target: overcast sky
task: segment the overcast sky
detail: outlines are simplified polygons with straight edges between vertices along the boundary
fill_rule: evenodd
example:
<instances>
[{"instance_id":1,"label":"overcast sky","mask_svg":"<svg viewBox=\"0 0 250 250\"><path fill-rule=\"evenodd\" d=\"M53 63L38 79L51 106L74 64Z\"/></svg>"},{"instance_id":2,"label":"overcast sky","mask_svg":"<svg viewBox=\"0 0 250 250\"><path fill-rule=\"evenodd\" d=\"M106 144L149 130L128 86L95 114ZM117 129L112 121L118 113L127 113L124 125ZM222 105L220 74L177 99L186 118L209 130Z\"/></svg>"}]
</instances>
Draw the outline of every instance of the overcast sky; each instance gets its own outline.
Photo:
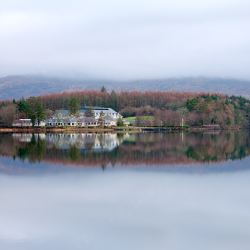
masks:
<instances>
[{"instance_id":1,"label":"overcast sky","mask_svg":"<svg viewBox=\"0 0 250 250\"><path fill-rule=\"evenodd\" d=\"M45 0L41 1L27 0L0 0L0 76L12 74L40 74L100 77L121 79L130 78L158 78L178 76L208 76L231 77L250 79L250 0L244 0L113 0Z\"/></svg>"}]
</instances>

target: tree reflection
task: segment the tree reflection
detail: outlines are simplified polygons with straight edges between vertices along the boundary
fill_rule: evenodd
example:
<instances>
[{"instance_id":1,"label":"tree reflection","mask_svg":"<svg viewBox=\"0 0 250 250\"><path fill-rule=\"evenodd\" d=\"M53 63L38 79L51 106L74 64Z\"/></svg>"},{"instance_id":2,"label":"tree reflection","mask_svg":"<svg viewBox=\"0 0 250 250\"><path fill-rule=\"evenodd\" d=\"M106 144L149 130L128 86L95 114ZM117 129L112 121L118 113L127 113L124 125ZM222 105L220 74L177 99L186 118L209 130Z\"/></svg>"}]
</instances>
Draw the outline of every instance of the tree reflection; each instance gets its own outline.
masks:
<instances>
[{"instance_id":1,"label":"tree reflection","mask_svg":"<svg viewBox=\"0 0 250 250\"><path fill-rule=\"evenodd\" d=\"M70 160L75 161L79 160L81 156L80 151L75 145L71 145L73 146L70 146L69 151L69 156Z\"/></svg>"},{"instance_id":2,"label":"tree reflection","mask_svg":"<svg viewBox=\"0 0 250 250\"><path fill-rule=\"evenodd\" d=\"M225 132L193 133L152 133L130 134L117 134L113 133L101 134L20 134L5 134L0 136L0 155L5 156L9 156L32 162L49 161L47 162L74 164L85 166L103 166L128 165L151 164L155 165L162 164L180 164L200 162L216 162L229 160L242 159L250 154L250 137L248 131L223 131Z\"/></svg>"}]
</instances>

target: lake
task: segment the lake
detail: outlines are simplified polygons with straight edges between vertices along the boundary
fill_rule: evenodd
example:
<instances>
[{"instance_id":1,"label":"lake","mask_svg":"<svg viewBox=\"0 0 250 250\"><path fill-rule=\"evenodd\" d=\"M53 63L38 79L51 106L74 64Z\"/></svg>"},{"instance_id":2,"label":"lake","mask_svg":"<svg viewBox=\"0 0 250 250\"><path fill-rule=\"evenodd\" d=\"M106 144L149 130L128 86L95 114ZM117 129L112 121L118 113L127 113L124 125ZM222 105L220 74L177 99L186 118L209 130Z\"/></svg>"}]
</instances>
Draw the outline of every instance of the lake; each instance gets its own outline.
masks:
<instances>
[{"instance_id":1,"label":"lake","mask_svg":"<svg viewBox=\"0 0 250 250\"><path fill-rule=\"evenodd\" d=\"M96 134L23 134L0 134L0 249L8 250L19 249L25 250L86 249L90 250L103 249L115 250L136 249L165 249L211 249L215 250L250 249L250 133L246 131L211 131L202 133L164 133L118 134L114 133Z\"/></svg>"}]
</instances>

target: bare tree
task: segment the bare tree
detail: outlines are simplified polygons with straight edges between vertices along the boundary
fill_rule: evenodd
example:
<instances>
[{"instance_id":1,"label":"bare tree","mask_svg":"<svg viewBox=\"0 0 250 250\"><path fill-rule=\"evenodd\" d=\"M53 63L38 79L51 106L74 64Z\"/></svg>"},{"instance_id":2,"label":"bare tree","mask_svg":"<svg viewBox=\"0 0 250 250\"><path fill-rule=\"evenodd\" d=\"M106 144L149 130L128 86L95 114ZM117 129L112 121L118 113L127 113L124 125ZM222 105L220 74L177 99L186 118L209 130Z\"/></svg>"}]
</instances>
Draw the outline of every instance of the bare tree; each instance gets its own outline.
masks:
<instances>
[{"instance_id":1,"label":"bare tree","mask_svg":"<svg viewBox=\"0 0 250 250\"><path fill-rule=\"evenodd\" d=\"M11 126L16 117L16 106L15 104L12 104L5 106L0 109L0 126Z\"/></svg>"}]
</instances>

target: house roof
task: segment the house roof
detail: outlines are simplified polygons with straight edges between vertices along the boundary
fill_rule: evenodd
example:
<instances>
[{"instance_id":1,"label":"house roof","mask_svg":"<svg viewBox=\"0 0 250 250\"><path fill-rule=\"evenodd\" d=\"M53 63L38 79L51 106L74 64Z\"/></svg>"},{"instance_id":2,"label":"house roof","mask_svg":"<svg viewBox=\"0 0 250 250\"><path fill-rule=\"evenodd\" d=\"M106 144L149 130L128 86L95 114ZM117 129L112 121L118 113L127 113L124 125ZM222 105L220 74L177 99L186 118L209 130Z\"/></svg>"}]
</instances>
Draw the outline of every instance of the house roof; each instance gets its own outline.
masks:
<instances>
[{"instance_id":1,"label":"house roof","mask_svg":"<svg viewBox=\"0 0 250 250\"><path fill-rule=\"evenodd\" d=\"M83 106L79 111L80 113L84 113L90 109L90 107L93 111L94 112L102 112L107 113L105 112L117 113L116 111L111 108L99 107L95 107ZM69 112L69 110L65 109L60 109L55 111L56 114L60 114L66 116L70 115Z\"/></svg>"},{"instance_id":2,"label":"house roof","mask_svg":"<svg viewBox=\"0 0 250 250\"><path fill-rule=\"evenodd\" d=\"M90 109L92 109L94 111L108 111L117 112L111 108L102 107L98 107L94 106L95 107L88 106L85 106L81 107L82 112L83 111L86 111Z\"/></svg>"}]
</instances>

